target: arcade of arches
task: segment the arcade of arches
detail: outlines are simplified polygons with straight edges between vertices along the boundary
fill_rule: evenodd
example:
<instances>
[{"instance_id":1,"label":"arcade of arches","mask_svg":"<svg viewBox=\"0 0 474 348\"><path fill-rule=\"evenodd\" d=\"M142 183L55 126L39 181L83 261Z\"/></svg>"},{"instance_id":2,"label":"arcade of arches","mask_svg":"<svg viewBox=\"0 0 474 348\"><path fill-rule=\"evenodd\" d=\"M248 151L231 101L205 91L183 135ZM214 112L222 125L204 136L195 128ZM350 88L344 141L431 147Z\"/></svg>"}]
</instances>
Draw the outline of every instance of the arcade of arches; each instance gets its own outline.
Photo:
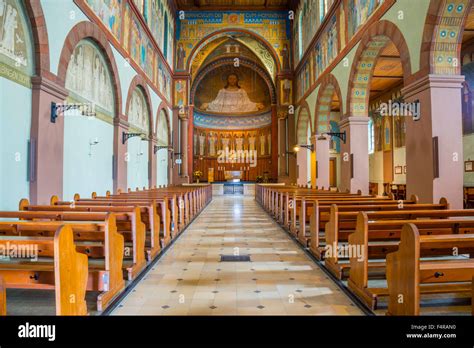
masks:
<instances>
[{"instance_id":1,"label":"arcade of arches","mask_svg":"<svg viewBox=\"0 0 474 348\"><path fill-rule=\"evenodd\" d=\"M436 204L445 197L452 209L463 209L474 203L474 13L473 0L290 0L286 1L90 0L0 0L0 211L15 211L24 197L33 205L50 204L53 194L64 202L96 194L100 196L173 188L214 186L214 199L187 231L205 240L205 230L222 221L237 224L242 230L250 228L244 218L255 219L265 227L250 234L249 239L276 238L296 261L308 264L308 277L297 280L304 286L316 281L329 282L328 289L336 287L284 235L270 236L272 227L265 228L266 213L247 194L259 194L259 183L367 196L408 200L415 194L421 203ZM359 314L348 296L335 295L322 313ZM163 262L163 268L182 261L179 251L196 242L189 236L175 244ZM142 313L146 304L128 296L118 314ZM245 195L222 195L218 187L229 185L245 185ZM303 310L284 305L274 313L318 313L313 303ZM253 314L258 300L248 299L245 311L231 305L227 312ZM279 277L268 278L273 288L266 291L278 294ZM239 239L236 230L223 239ZM165 303L159 302L158 312L165 314ZM220 254L218 248L209 246L210 253ZM161 285L168 286L160 268ZM292 262L283 252L281 262ZM191 304L186 313L198 313ZM208 297L196 298L197 303L208 301ZM214 267L207 259L204 267Z\"/></svg>"}]
</instances>

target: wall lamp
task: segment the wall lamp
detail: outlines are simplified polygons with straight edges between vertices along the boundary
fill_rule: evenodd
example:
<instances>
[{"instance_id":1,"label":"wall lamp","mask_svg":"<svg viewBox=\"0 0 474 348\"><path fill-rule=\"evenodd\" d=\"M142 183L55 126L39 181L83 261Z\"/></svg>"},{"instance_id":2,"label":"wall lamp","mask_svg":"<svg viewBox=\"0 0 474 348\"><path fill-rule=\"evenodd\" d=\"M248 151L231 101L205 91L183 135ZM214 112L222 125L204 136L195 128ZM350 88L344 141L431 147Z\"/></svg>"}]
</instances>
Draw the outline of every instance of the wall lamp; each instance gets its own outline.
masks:
<instances>
[{"instance_id":1,"label":"wall lamp","mask_svg":"<svg viewBox=\"0 0 474 348\"><path fill-rule=\"evenodd\" d=\"M64 111L77 110L81 111L81 115L89 117L95 117L96 113L94 110L94 104L84 104L77 103L79 104L69 103L60 104L53 102L51 104L50 123L56 123L56 119L62 114L64 117Z\"/></svg>"},{"instance_id":2,"label":"wall lamp","mask_svg":"<svg viewBox=\"0 0 474 348\"><path fill-rule=\"evenodd\" d=\"M322 133L318 138L318 140L325 140L324 135L328 135L328 136L340 138L344 143L345 145L346 141L346 131L342 132L334 132Z\"/></svg>"},{"instance_id":3,"label":"wall lamp","mask_svg":"<svg viewBox=\"0 0 474 348\"><path fill-rule=\"evenodd\" d=\"M142 133L130 133L122 132L122 144L125 144L127 140L131 138L140 136L142 140L147 140L146 138L146 134Z\"/></svg>"},{"instance_id":4,"label":"wall lamp","mask_svg":"<svg viewBox=\"0 0 474 348\"><path fill-rule=\"evenodd\" d=\"M304 148L311 151L312 152L314 152L314 144L307 145L305 144L301 144L303 145L297 144L299 145L295 145L293 149L295 153L299 152L301 148Z\"/></svg>"}]
</instances>

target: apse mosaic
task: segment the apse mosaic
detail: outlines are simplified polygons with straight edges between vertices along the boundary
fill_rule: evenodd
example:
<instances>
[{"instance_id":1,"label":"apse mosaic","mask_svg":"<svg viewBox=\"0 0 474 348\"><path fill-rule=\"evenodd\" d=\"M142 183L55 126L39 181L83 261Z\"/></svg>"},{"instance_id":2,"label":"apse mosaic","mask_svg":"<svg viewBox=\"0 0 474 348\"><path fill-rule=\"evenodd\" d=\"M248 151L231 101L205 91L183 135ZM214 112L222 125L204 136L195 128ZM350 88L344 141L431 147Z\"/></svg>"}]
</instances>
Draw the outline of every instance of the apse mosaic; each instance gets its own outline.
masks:
<instances>
[{"instance_id":1,"label":"apse mosaic","mask_svg":"<svg viewBox=\"0 0 474 348\"><path fill-rule=\"evenodd\" d=\"M2 76L25 85L29 85L29 78L32 74L34 65L32 55L32 41L29 30L28 19L20 2L15 0L0 0L0 76Z\"/></svg>"},{"instance_id":2,"label":"apse mosaic","mask_svg":"<svg viewBox=\"0 0 474 348\"><path fill-rule=\"evenodd\" d=\"M218 157L221 151L247 151L255 151L258 156L267 156L271 154L271 129L267 127L267 128L248 130L234 130L236 131L202 129L198 127L194 129L193 144L194 156L205 157Z\"/></svg>"},{"instance_id":3,"label":"apse mosaic","mask_svg":"<svg viewBox=\"0 0 474 348\"><path fill-rule=\"evenodd\" d=\"M225 116L219 116L207 114L199 112L195 112L193 116L194 117L193 121L195 126L203 128L212 129L238 130L241 129L252 129L265 127L271 125L272 119L271 113L265 113L260 115L244 116L233 115Z\"/></svg>"},{"instance_id":4,"label":"apse mosaic","mask_svg":"<svg viewBox=\"0 0 474 348\"><path fill-rule=\"evenodd\" d=\"M290 42L291 33L290 22L288 16L288 12L254 12L250 11L232 12L224 11L218 12L202 11L200 12L187 12L184 19L178 20L177 29L177 38L178 56L176 68L179 70L187 65L183 63L195 57L189 57L193 49L203 38L219 30L235 28L242 28L253 32L264 38L273 48L278 53L281 66L290 66L288 61L283 64L284 59L288 60L289 56L287 53Z\"/></svg>"},{"instance_id":5,"label":"apse mosaic","mask_svg":"<svg viewBox=\"0 0 474 348\"><path fill-rule=\"evenodd\" d=\"M242 66L237 69L230 65L225 65L212 70L200 81L197 87L194 102L197 109L208 112L226 114L253 113L270 109L271 101L268 86L260 75L250 68Z\"/></svg>"},{"instance_id":6,"label":"apse mosaic","mask_svg":"<svg viewBox=\"0 0 474 348\"><path fill-rule=\"evenodd\" d=\"M128 121L132 127L137 129L141 131L146 134L149 134L149 111L148 107L144 93L140 87L137 87L133 92L129 104L127 116L128 116Z\"/></svg>"},{"instance_id":7,"label":"apse mosaic","mask_svg":"<svg viewBox=\"0 0 474 348\"><path fill-rule=\"evenodd\" d=\"M92 102L112 116L114 112L114 95L111 75L107 64L98 48L92 41L86 40L82 40L75 48L68 65L66 76L65 87L78 99L84 99L87 101Z\"/></svg>"}]
</instances>

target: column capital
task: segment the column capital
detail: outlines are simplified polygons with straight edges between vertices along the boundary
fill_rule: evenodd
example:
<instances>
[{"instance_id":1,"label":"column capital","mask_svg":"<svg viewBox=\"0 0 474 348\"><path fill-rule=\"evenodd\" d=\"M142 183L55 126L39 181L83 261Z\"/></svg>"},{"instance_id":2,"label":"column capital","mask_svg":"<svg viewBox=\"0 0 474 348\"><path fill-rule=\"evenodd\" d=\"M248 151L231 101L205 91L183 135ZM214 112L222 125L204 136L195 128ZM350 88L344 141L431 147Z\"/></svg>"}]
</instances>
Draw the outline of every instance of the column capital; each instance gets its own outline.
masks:
<instances>
[{"instance_id":1,"label":"column capital","mask_svg":"<svg viewBox=\"0 0 474 348\"><path fill-rule=\"evenodd\" d=\"M114 126L118 126L122 128L128 129L129 125L129 123L126 119L124 115L119 115L119 116L114 118L113 120Z\"/></svg>"},{"instance_id":2,"label":"column capital","mask_svg":"<svg viewBox=\"0 0 474 348\"><path fill-rule=\"evenodd\" d=\"M369 121L369 117L367 116L348 116L350 117L343 118L339 123L339 125L341 128L350 126L351 125L358 125L362 126L364 125L368 125Z\"/></svg>"},{"instance_id":3,"label":"column capital","mask_svg":"<svg viewBox=\"0 0 474 348\"><path fill-rule=\"evenodd\" d=\"M54 81L43 76L34 76L31 78L32 88L34 90L41 90L53 96L58 99L64 100L69 95L69 91L55 81Z\"/></svg>"},{"instance_id":4,"label":"column capital","mask_svg":"<svg viewBox=\"0 0 474 348\"><path fill-rule=\"evenodd\" d=\"M461 89L462 85L465 80L465 77L461 75L438 75L428 74L410 84L402 89L402 95L407 99L414 96L427 89L434 88L451 88Z\"/></svg>"}]
</instances>

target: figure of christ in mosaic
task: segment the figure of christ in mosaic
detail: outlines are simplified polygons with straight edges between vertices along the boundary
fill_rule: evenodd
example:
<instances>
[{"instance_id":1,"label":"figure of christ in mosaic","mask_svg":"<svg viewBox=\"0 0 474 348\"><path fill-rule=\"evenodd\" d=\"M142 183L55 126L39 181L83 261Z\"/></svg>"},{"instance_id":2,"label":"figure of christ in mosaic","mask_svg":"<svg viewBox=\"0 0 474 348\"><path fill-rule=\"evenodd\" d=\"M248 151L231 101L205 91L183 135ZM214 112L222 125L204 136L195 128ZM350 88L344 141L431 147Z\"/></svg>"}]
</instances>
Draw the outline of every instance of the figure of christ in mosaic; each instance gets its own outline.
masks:
<instances>
[{"instance_id":1,"label":"figure of christ in mosaic","mask_svg":"<svg viewBox=\"0 0 474 348\"><path fill-rule=\"evenodd\" d=\"M252 102L249 98L246 91L239 86L239 77L235 74L229 74L227 77L227 85L219 91L215 100L209 103L203 103L201 107L204 110L213 112L228 113L234 113L255 112L264 109L264 104Z\"/></svg>"}]
</instances>

